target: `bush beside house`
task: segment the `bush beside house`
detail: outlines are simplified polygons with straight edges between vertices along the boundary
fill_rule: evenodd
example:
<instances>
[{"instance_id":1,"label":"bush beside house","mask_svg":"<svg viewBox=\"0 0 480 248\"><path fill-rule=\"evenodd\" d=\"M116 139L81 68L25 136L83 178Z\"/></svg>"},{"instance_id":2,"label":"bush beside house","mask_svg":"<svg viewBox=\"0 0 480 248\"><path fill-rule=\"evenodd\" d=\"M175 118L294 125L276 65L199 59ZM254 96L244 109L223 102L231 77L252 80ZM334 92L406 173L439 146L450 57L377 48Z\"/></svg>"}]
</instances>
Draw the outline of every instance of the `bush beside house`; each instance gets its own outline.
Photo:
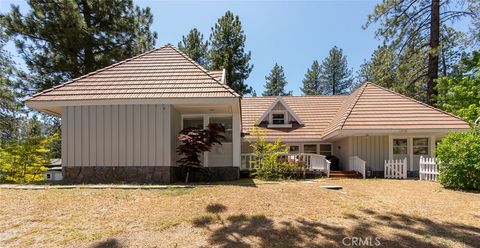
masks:
<instances>
[{"instance_id":1,"label":"bush beside house","mask_svg":"<svg viewBox=\"0 0 480 248\"><path fill-rule=\"evenodd\" d=\"M480 190L480 135L473 132L463 132L461 133L450 133L438 144L436 153L440 168L440 175L439 179L441 184L449 188L469 190Z\"/></svg>"},{"instance_id":2,"label":"bush beside house","mask_svg":"<svg viewBox=\"0 0 480 248\"><path fill-rule=\"evenodd\" d=\"M278 139L272 143L267 143L265 140L265 136L258 129L254 129L253 132L256 137L256 141L250 145L254 149L254 153L257 160L253 163L255 163L255 172L251 173L256 177L263 180L282 180L295 178L296 170L300 165L297 163L293 163L285 159L278 159L283 155L287 154L289 148Z\"/></svg>"}]
</instances>

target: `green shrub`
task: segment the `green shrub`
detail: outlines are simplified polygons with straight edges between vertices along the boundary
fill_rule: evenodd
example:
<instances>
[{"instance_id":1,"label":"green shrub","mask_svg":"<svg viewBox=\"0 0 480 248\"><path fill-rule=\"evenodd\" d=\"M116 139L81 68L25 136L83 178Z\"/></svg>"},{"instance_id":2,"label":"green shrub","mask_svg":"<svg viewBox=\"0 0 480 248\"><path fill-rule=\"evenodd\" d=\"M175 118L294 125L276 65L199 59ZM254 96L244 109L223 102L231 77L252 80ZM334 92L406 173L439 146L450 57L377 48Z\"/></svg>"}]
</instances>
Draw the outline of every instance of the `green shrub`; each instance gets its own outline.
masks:
<instances>
[{"instance_id":1,"label":"green shrub","mask_svg":"<svg viewBox=\"0 0 480 248\"><path fill-rule=\"evenodd\" d=\"M258 129L254 129L254 136L256 136L256 141L250 146L254 149L254 153L257 159L254 163L255 165L255 171L253 174L254 176L263 180L281 180L290 179L294 177L296 172L296 169L299 165L295 163L292 163L285 159L278 159L283 155L285 155L288 151L288 147L284 144L278 139L273 143L268 143L265 141L264 134L259 131Z\"/></svg>"},{"instance_id":2,"label":"green shrub","mask_svg":"<svg viewBox=\"0 0 480 248\"><path fill-rule=\"evenodd\" d=\"M439 162L440 178L439 176L440 183L446 187L457 189L474 190L480 190L480 134L476 134L472 132L464 132L460 133L449 133L439 144L436 150L437 160Z\"/></svg>"}]
</instances>

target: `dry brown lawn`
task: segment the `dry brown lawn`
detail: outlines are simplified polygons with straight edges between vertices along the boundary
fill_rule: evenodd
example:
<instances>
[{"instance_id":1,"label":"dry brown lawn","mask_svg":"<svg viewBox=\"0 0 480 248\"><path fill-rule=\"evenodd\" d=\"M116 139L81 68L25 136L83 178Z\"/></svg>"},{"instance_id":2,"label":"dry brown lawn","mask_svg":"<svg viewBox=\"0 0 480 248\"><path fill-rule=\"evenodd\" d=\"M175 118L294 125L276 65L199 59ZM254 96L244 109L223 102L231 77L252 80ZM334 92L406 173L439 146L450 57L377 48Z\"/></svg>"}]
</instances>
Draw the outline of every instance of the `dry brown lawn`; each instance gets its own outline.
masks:
<instances>
[{"instance_id":1,"label":"dry brown lawn","mask_svg":"<svg viewBox=\"0 0 480 248\"><path fill-rule=\"evenodd\" d=\"M322 180L302 182L288 182L269 184L200 186L192 189L135 190L102 189L0 190L0 247L308 247L342 247L344 243L352 246L352 237L362 238L363 245L377 245L377 239L383 247L480 247L480 194L447 190L436 183L407 180ZM320 186L329 184L343 185L343 190L336 191L321 189Z\"/></svg>"}]
</instances>

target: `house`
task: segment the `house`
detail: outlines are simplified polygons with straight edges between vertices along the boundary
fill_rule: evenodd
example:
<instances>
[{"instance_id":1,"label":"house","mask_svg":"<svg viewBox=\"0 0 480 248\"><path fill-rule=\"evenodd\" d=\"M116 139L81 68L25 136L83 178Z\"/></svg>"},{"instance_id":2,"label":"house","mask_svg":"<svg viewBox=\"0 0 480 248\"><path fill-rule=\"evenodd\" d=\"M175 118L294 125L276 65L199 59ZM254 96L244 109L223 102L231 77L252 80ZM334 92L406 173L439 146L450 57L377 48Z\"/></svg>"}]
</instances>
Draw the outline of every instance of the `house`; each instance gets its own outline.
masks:
<instances>
[{"instance_id":1,"label":"house","mask_svg":"<svg viewBox=\"0 0 480 248\"><path fill-rule=\"evenodd\" d=\"M434 149L437 142L448 132L470 130L469 124L455 116L379 86L372 83L366 83L348 96L296 96L274 97L246 97L242 99L242 117L243 131L247 134L244 140L251 141L256 138L251 135L252 129L256 126L264 132L267 141L273 141L279 138L289 147L290 153L299 153L318 154L326 156L334 155L340 160L340 170L352 170L352 158L359 158L365 162L368 170L372 172L372 176L383 177L385 161L393 159L402 160L406 158L408 175L414 177L418 176L420 156L429 157L434 156ZM242 153L250 153L251 149L247 142L243 142Z\"/></svg>"},{"instance_id":2,"label":"house","mask_svg":"<svg viewBox=\"0 0 480 248\"><path fill-rule=\"evenodd\" d=\"M59 158L55 159L50 159L50 165L48 166L48 170L43 173L45 181L59 181L63 180L61 159L57 159Z\"/></svg>"},{"instance_id":3,"label":"house","mask_svg":"<svg viewBox=\"0 0 480 248\"><path fill-rule=\"evenodd\" d=\"M255 126L265 131L266 138L271 141L280 138L288 145L291 153L313 154L338 156L341 169L349 169L351 157L360 157L373 172L381 174L385 159L408 158L410 172L413 176L418 169L417 159L420 155L432 156L435 142L448 132L469 129L469 124L454 116L368 82L348 96L249 97L242 98L229 87L223 71L207 71L172 45L167 45L93 72L32 96L25 100L27 106L62 118L62 168L64 181L82 183L119 182L171 183L180 179L180 169L175 165L178 158L176 152L178 132L185 127L204 127L211 123L222 123L226 128L226 141L209 152L202 154L203 164L212 172L212 180L233 180L239 178L239 171L245 167L244 155L250 153L249 141L253 140L252 130Z\"/></svg>"}]
</instances>

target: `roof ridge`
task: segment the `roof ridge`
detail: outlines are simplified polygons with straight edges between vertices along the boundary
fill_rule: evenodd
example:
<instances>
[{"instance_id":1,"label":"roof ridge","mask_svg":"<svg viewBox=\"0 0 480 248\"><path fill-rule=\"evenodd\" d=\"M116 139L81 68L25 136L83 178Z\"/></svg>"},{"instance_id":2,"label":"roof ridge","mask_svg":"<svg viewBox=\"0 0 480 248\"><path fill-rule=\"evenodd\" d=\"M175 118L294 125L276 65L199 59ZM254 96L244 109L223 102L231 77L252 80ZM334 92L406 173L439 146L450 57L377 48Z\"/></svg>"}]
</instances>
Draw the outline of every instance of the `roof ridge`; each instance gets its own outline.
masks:
<instances>
[{"instance_id":1,"label":"roof ridge","mask_svg":"<svg viewBox=\"0 0 480 248\"><path fill-rule=\"evenodd\" d=\"M214 77L210 74L208 70L205 69L205 68L189 57L188 56L173 45L171 44L167 44L166 47L169 47L173 49L182 56L195 66L201 70L207 75L211 78L216 82L226 89L233 95L237 97L241 97L241 96L227 85L220 82Z\"/></svg>"},{"instance_id":2,"label":"roof ridge","mask_svg":"<svg viewBox=\"0 0 480 248\"><path fill-rule=\"evenodd\" d=\"M355 95L355 96L352 103L348 109L347 110L348 114L345 116L341 122L342 123L340 127L340 129L343 129L344 126L346 121L351 114L358 101L360 97L364 92L366 88L369 83L367 82L358 89L359 92Z\"/></svg>"},{"instance_id":3,"label":"roof ridge","mask_svg":"<svg viewBox=\"0 0 480 248\"><path fill-rule=\"evenodd\" d=\"M140 54L133 57L129 58L123 60L110 65L96 70L76 78L70 80L64 83L55 86L45 90L38 92L33 95L22 100L22 102L24 102L32 99L40 95L51 91L62 87L68 84L75 82L84 78L88 77L106 70L117 66L125 63L132 60L143 56L162 49L166 48L168 45L164 45L164 46L157 48L155 48Z\"/></svg>"},{"instance_id":4,"label":"roof ridge","mask_svg":"<svg viewBox=\"0 0 480 248\"><path fill-rule=\"evenodd\" d=\"M295 95L296 96L292 95L288 96L281 96L284 98L303 98L301 97L310 98L346 98L350 96L351 95ZM245 96L242 98L275 98L278 96Z\"/></svg>"},{"instance_id":5,"label":"roof ridge","mask_svg":"<svg viewBox=\"0 0 480 248\"><path fill-rule=\"evenodd\" d=\"M376 87L387 91L401 97L415 102L432 109L448 115L458 119L462 121L466 121L461 118L460 117L443 110L427 104L418 100L415 99L402 94L398 93L394 91L379 85L372 82L366 82L366 84L370 84Z\"/></svg>"},{"instance_id":6,"label":"roof ridge","mask_svg":"<svg viewBox=\"0 0 480 248\"><path fill-rule=\"evenodd\" d=\"M325 137L338 130L341 130L345 124L346 121L350 115L356 105L358 101L358 100L363 93L366 87L367 83L364 83L356 90L350 94L342 105L338 108L337 113L332 119L328 126L325 129L326 133L322 134L322 137ZM349 104L348 108L343 111L342 110L344 106L344 104L348 104L348 97L353 97L353 101ZM336 123L335 121L338 114L339 115L343 113L344 114L339 117L340 119L337 125ZM330 126L335 125L332 127Z\"/></svg>"}]
</instances>

